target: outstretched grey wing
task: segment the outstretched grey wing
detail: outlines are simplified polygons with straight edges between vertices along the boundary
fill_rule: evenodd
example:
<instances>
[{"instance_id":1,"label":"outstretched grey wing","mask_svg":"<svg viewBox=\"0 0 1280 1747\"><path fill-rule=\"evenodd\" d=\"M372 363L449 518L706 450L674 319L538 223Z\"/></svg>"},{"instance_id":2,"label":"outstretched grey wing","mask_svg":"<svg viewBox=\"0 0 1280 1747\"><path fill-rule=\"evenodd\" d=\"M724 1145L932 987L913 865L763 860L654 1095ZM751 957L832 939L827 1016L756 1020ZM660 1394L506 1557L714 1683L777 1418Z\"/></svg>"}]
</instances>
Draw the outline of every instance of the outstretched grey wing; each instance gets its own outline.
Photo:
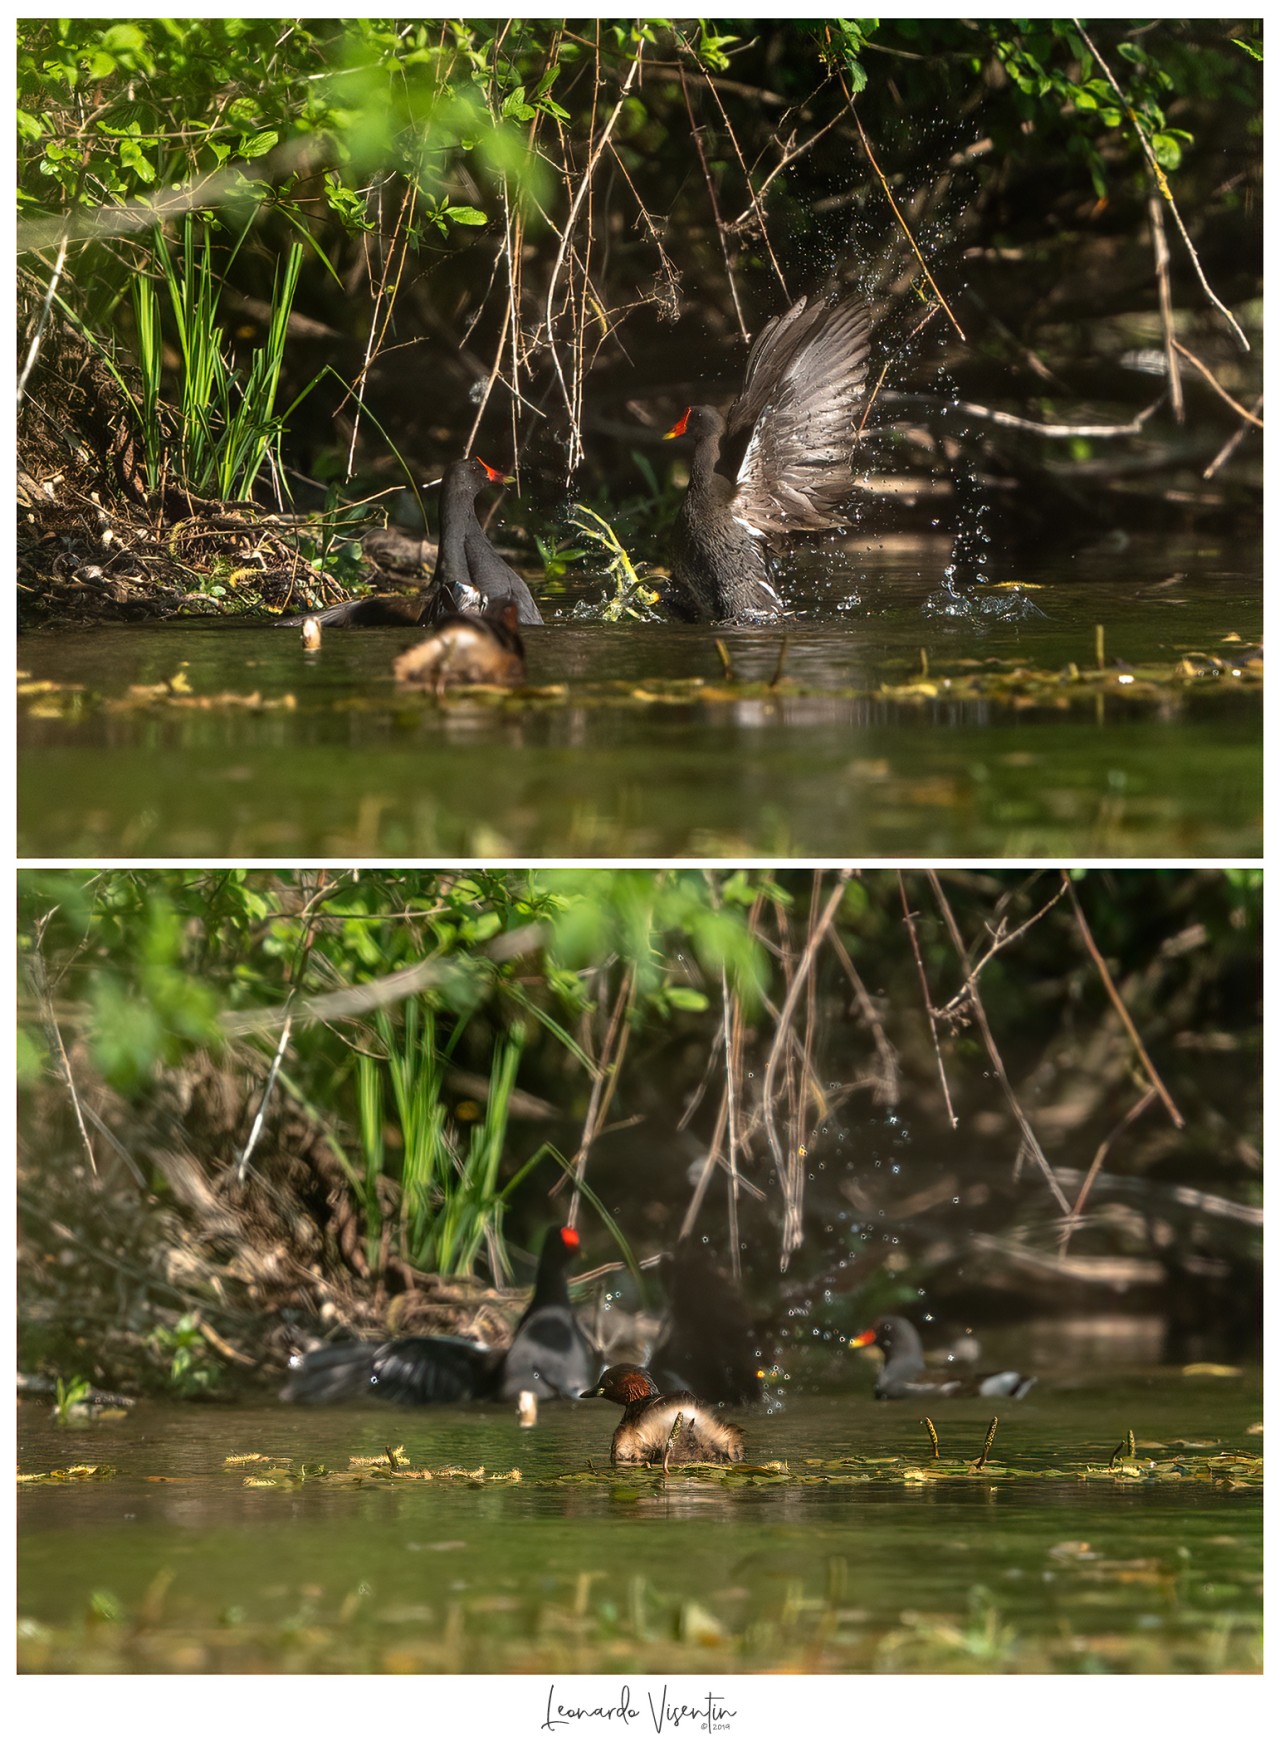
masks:
<instances>
[{"instance_id":1,"label":"outstretched grey wing","mask_svg":"<svg viewBox=\"0 0 1280 1747\"><path fill-rule=\"evenodd\" d=\"M854 297L832 306L801 300L762 329L749 357L743 389L727 417L729 432L752 430L737 477L733 513L761 536L772 539L833 526L853 490L852 455L866 390L873 317L865 303Z\"/></svg>"}]
</instances>

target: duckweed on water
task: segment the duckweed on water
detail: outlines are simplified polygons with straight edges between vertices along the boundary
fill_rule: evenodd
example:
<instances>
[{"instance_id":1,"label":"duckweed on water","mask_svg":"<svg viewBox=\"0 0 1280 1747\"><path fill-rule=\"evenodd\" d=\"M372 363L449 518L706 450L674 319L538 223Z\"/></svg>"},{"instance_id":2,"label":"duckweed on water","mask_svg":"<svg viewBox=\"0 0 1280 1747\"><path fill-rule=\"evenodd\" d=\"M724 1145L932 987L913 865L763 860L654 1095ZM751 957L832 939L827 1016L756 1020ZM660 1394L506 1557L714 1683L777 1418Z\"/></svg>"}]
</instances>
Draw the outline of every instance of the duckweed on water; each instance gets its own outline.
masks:
<instances>
[{"instance_id":1,"label":"duckweed on water","mask_svg":"<svg viewBox=\"0 0 1280 1747\"><path fill-rule=\"evenodd\" d=\"M871 686L829 687L793 681L783 673L785 643L770 680L740 680L728 663L724 675L713 680L701 676L592 681L514 687L464 686L410 701L398 694L372 692L326 703L326 708L349 712L381 712L392 706L405 716L480 704L505 711L566 707L647 707L730 704L783 699L867 700L924 705L942 700L995 702L1020 710L1034 707L1060 709L1113 697L1154 704L1200 689L1250 691L1262 684L1264 663L1258 652L1216 654L1195 652L1170 661L1092 667L1040 668L1004 658L931 661L922 650L918 671ZM20 673L17 693L20 705L33 717L74 720L97 713L120 714L154 709L259 711L299 709L295 694L195 693L183 664L168 680L154 684L133 684L121 695L107 695L80 684L38 680Z\"/></svg>"},{"instance_id":2,"label":"duckweed on water","mask_svg":"<svg viewBox=\"0 0 1280 1747\"><path fill-rule=\"evenodd\" d=\"M316 1482L332 1486L393 1485L424 1483L556 1488L585 1487L607 1488L621 1502L660 1489L671 1481L733 1488L757 1486L831 1486L875 1483L914 1486L968 1480L1030 1481L1072 1479L1115 1485L1197 1483L1236 1488L1260 1487L1263 1482L1263 1455L1221 1450L1194 1440L1178 1440L1182 1454L1161 1457L1140 1456L1131 1432L1104 1464L1077 1461L1020 1466L987 1460L994 1434L990 1432L983 1452L973 1459L889 1457L806 1458L796 1464L782 1461L724 1466L713 1464L673 1464L666 1475L660 1466L588 1469L539 1478L527 1477L520 1468L493 1471L444 1463L431 1468L414 1466L403 1445L374 1456L350 1455L347 1469L332 1469L324 1463L256 1453L232 1454L224 1458L224 1468L252 1468L242 1481L245 1486L290 1488ZM63 1484L115 1478L120 1470L108 1464L80 1464L64 1469L17 1475L20 1484ZM198 1483L201 1477L145 1476L153 1483ZM1142 1449L1168 1449L1170 1444L1142 1442Z\"/></svg>"}]
</instances>

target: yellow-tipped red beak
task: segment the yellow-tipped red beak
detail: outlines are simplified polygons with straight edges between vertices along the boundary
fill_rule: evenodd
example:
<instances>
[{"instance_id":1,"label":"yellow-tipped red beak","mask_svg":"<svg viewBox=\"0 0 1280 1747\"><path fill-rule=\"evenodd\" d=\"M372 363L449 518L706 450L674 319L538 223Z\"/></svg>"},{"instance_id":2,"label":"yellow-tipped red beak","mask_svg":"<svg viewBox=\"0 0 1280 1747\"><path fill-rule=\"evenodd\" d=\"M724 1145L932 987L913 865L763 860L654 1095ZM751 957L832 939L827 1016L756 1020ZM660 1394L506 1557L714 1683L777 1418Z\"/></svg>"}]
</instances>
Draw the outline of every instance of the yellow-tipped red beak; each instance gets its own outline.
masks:
<instances>
[{"instance_id":1,"label":"yellow-tipped red beak","mask_svg":"<svg viewBox=\"0 0 1280 1747\"><path fill-rule=\"evenodd\" d=\"M859 1348L874 1344L876 1340L876 1329L871 1328L854 1337L851 1337L848 1343L851 1347Z\"/></svg>"},{"instance_id":2,"label":"yellow-tipped red beak","mask_svg":"<svg viewBox=\"0 0 1280 1747\"><path fill-rule=\"evenodd\" d=\"M508 476L503 474L500 469L491 466L477 455L475 459L486 472L491 482L506 484L514 483L514 476Z\"/></svg>"},{"instance_id":3,"label":"yellow-tipped red beak","mask_svg":"<svg viewBox=\"0 0 1280 1747\"><path fill-rule=\"evenodd\" d=\"M688 406L674 426L664 434L664 440L681 437L686 434L688 420L692 409Z\"/></svg>"}]
</instances>

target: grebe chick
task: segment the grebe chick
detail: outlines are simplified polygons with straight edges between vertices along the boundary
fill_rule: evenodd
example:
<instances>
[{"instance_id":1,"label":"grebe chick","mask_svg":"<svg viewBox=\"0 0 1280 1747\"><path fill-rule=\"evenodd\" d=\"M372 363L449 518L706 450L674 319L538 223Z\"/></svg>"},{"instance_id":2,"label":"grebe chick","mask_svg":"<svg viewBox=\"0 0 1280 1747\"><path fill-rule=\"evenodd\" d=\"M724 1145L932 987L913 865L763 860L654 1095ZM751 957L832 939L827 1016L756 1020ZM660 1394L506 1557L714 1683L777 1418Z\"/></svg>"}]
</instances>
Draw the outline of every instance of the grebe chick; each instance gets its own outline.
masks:
<instances>
[{"instance_id":1,"label":"grebe chick","mask_svg":"<svg viewBox=\"0 0 1280 1747\"><path fill-rule=\"evenodd\" d=\"M662 1395L648 1371L623 1363L604 1370L595 1388L583 1392L583 1398L600 1397L621 1404L625 1411L612 1439L611 1458L614 1464L639 1463L726 1463L743 1461L744 1447L741 1429L722 1420L715 1411L686 1390ZM681 1421L673 1438L677 1417Z\"/></svg>"},{"instance_id":2,"label":"grebe chick","mask_svg":"<svg viewBox=\"0 0 1280 1747\"><path fill-rule=\"evenodd\" d=\"M398 656L392 663L394 676L401 684L431 686L439 697L448 684L504 686L521 684L525 676L524 651L515 603L508 603L495 613L453 613L439 622L423 641Z\"/></svg>"}]
</instances>

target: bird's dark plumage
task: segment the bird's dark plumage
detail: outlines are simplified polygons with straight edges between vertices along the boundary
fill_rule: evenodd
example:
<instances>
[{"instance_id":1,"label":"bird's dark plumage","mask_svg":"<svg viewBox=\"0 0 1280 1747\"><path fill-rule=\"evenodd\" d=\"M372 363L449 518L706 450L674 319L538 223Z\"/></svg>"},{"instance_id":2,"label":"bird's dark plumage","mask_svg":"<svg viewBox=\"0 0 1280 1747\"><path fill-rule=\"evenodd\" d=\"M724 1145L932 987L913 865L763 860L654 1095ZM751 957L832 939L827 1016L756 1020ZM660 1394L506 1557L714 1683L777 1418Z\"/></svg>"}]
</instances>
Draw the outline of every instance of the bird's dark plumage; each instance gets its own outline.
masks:
<instances>
[{"instance_id":1,"label":"bird's dark plumage","mask_svg":"<svg viewBox=\"0 0 1280 1747\"><path fill-rule=\"evenodd\" d=\"M420 595L371 595L276 621L283 626L297 626L310 617L326 628L362 628L378 626L431 625L460 612L499 613L512 604L519 624L541 624L542 617L524 580L492 547L476 515L475 500L486 483L506 483L503 473L473 456L449 464L443 476L440 505L440 534L435 565L429 586Z\"/></svg>"},{"instance_id":2,"label":"bird's dark plumage","mask_svg":"<svg viewBox=\"0 0 1280 1747\"><path fill-rule=\"evenodd\" d=\"M710 1402L740 1404L760 1401L762 1393L759 1364L750 1318L740 1287L701 1243L683 1243L664 1263L663 1274L669 1296L667 1320L648 1367L661 1390L688 1389Z\"/></svg>"},{"instance_id":3,"label":"bird's dark plumage","mask_svg":"<svg viewBox=\"0 0 1280 1747\"><path fill-rule=\"evenodd\" d=\"M513 1400L528 1389L541 1398L578 1397L596 1374L599 1359L572 1311L568 1288L568 1269L579 1249L578 1233L569 1226L550 1230L542 1248L532 1300L521 1317L508 1349L493 1349L449 1336L400 1337L381 1343L350 1343L316 1348L291 1362L292 1375L281 1396L285 1400L309 1403L330 1402L366 1393L400 1404L419 1405L473 1399Z\"/></svg>"}]
</instances>

